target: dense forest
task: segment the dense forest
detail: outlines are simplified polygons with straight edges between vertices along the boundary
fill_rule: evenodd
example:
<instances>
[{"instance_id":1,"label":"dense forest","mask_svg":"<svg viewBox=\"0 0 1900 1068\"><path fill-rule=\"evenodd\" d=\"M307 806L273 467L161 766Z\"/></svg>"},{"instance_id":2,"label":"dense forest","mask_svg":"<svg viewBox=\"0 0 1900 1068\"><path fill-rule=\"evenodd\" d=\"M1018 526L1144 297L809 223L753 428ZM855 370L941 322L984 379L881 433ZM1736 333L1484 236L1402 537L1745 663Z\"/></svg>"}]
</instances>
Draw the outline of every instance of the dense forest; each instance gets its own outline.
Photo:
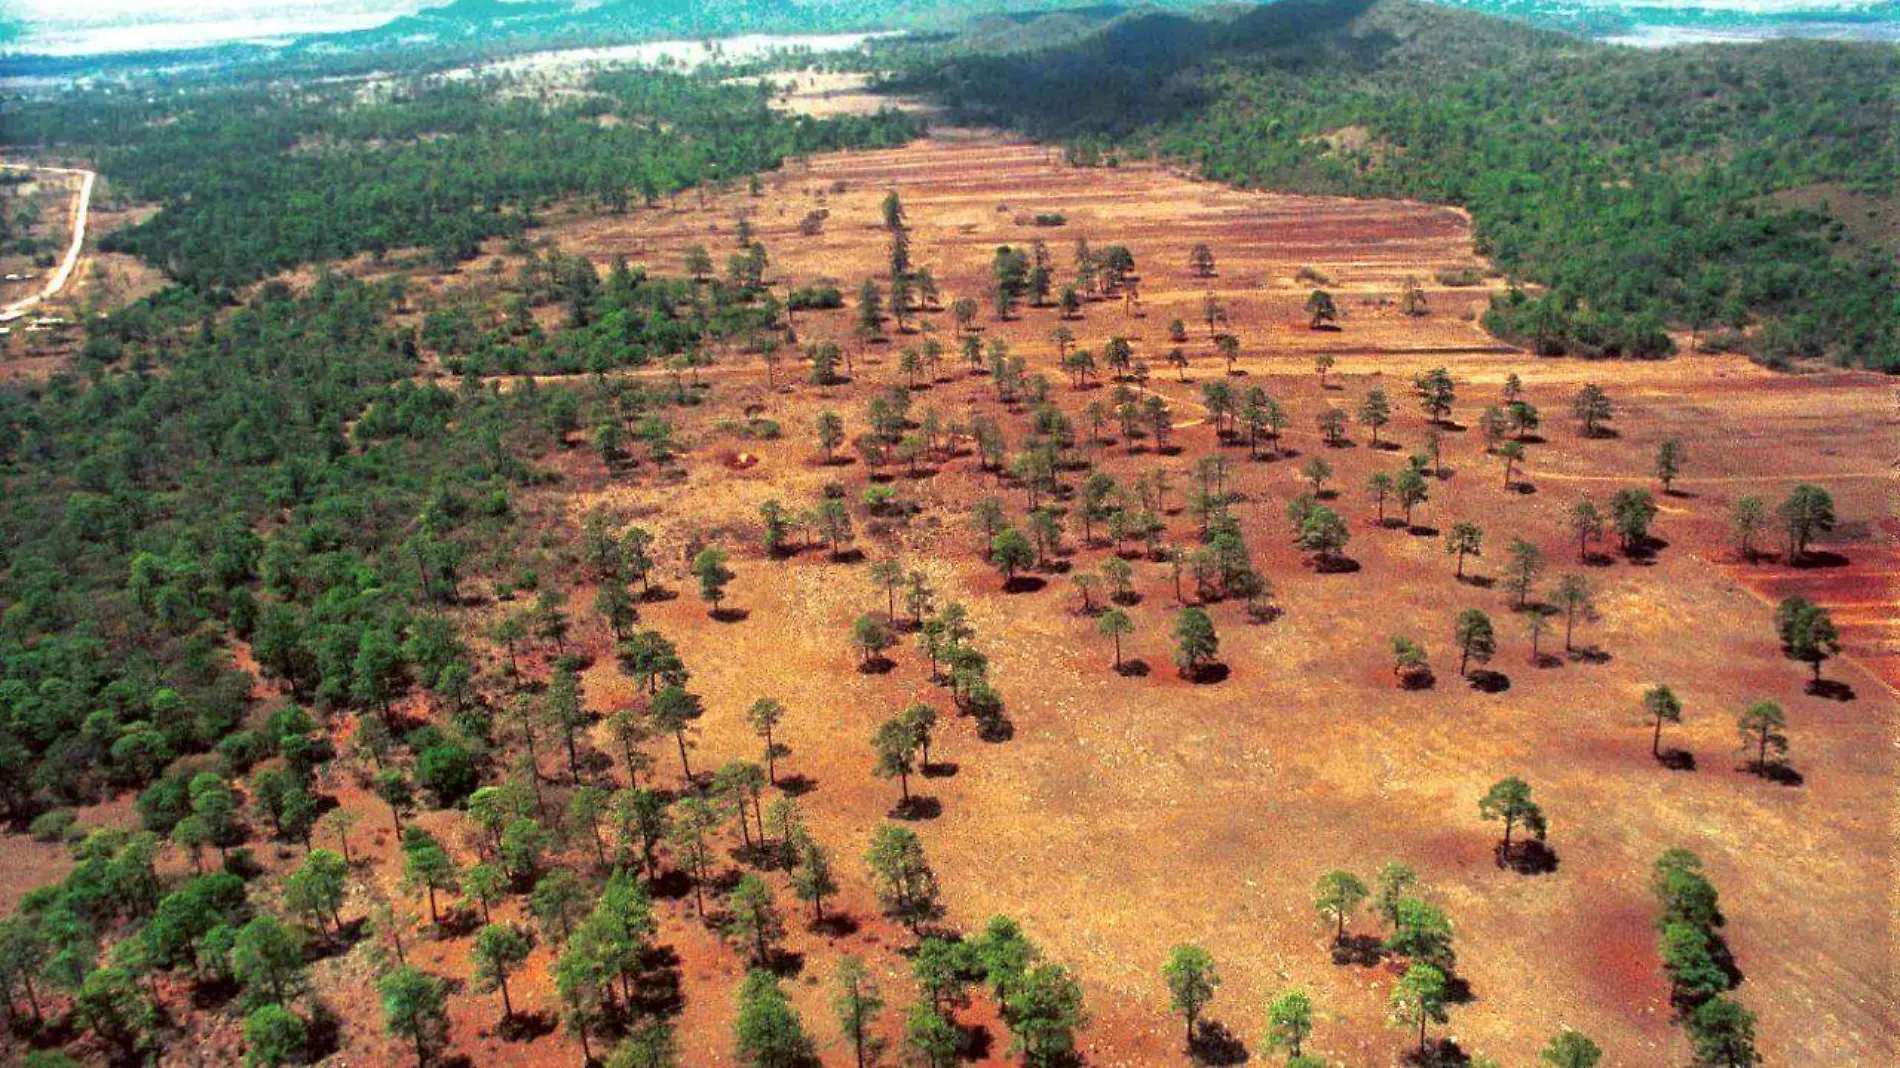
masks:
<instances>
[{"instance_id":1,"label":"dense forest","mask_svg":"<svg viewBox=\"0 0 1900 1068\"><path fill-rule=\"evenodd\" d=\"M351 746L385 769L375 788L394 810L461 804L501 763L501 722L480 694L482 672L446 609L463 602L469 576L506 576L500 586L532 595L572 561L522 537L514 500L575 431L592 427L597 449L616 449L598 428L632 424L662 456L667 399L625 381L503 391L471 378L454 390L415 385L416 331L392 320L402 287L324 275L300 295L274 280L228 312L181 285L97 324L74 374L0 394L0 454L10 506L0 514L5 612L0 628L0 805L46 841L72 835L79 864L63 881L31 892L0 926L0 984L11 1023L43 1044L69 1034L112 1063L142 1063L160 1050L166 1017L160 979L239 989L251 1063L280 1064L322 1054L321 1022L289 1008L307 986L308 947L328 945L348 866L347 817L332 798L335 713L363 709ZM622 268L604 284L554 253L521 293L534 306L559 301L577 320L606 318L644 284ZM247 886L270 839L304 842L308 855L274 911ZM137 830L74 828L71 808L127 791L136 793ZM383 994L398 1005L442 996L425 974L396 966ZM196 878L162 880L153 866L167 840L192 855ZM622 879L606 889L616 915L632 923L646 891ZM544 590L535 605L536 634L567 626L563 601ZM311 846L320 826L345 836L344 855ZM284 700L256 701L257 677L284 688ZM432 838L403 837L414 866ZM314 916L314 937L278 916ZM31 1056L33 1064L73 1064L55 1051ZM403 927L376 926L402 953ZM232 655L238 642L256 659L248 671ZM576 908L580 884L560 868L569 896ZM55 1004L72 1010L51 1027Z\"/></svg>"},{"instance_id":2,"label":"dense forest","mask_svg":"<svg viewBox=\"0 0 1900 1068\"><path fill-rule=\"evenodd\" d=\"M1890 197L1900 165L1900 116L1892 88L1900 78L1900 53L1887 46L1807 42L1658 51L1616 48L1402 0L1287 0L1222 20L1153 15L1115 17L1081 40L1032 51L989 52L959 42L891 50L905 70L892 87L936 96L962 115L1066 142L1079 162L1112 163L1117 156L1153 154L1189 161L1213 179L1281 190L1418 198L1468 207L1482 251L1540 293L1501 299L1486 320L1494 330L1547 354L1659 356L1673 349L1664 329L1692 329L1702 345L1745 349L1772 365L1823 357L1844 364L1900 370L1900 299L1891 247L1854 237L1853 223L1812 208L1781 207L1771 195L1790 190Z\"/></svg>"},{"instance_id":3,"label":"dense forest","mask_svg":"<svg viewBox=\"0 0 1900 1068\"><path fill-rule=\"evenodd\" d=\"M129 197L161 204L162 211L140 226L110 236L106 247L147 257L178 280L201 290L239 286L299 264L421 246L446 268L474 255L484 237L521 234L539 209L562 197L584 195L608 210L623 211L698 183L770 170L789 156L840 148L899 144L917 134L916 122L897 113L819 121L771 112L760 90L674 74L603 74L578 98L543 101L487 79L282 85L264 82L155 94L103 91L10 108L1 138L10 146L34 146L85 155Z\"/></svg>"}]
</instances>

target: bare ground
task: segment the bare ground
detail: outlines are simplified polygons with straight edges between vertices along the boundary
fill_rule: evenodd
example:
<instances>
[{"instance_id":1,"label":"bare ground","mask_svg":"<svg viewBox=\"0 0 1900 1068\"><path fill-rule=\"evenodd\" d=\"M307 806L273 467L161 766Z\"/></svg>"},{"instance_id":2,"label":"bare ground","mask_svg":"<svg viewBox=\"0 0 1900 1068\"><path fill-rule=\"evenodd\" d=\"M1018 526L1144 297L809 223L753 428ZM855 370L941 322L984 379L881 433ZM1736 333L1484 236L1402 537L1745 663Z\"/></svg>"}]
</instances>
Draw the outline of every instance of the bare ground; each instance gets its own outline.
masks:
<instances>
[{"instance_id":1,"label":"bare ground","mask_svg":"<svg viewBox=\"0 0 1900 1068\"><path fill-rule=\"evenodd\" d=\"M770 250L778 287L833 278L847 292L885 267L877 203L896 187L911 217L915 260L935 271L948 297L979 293L994 245L1045 238L1063 275L1074 239L1129 245L1142 269L1140 308L1094 302L1072 327L1085 348L1127 335L1176 412L1175 455L1111 439L1098 462L1122 481L1161 465L1176 473L1168 540L1190 545L1197 527L1182 505L1193 459L1221 449L1256 562L1276 586L1282 617L1251 625L1237 604L1212 605L1229 677L1207 686L1175 677L1166 635L1176 601L1167 566L1138 559L1128 654L1152 670L1123 678L1060 574L1038 593L1008 593L980 558L963 509L988 493L1021 514L1022 492L979 472L968 450L891 484L921 509L907 524L856 523L867 555L896 554L970 609L1015 731L1006 743L982 742L967 719L948 719L936 755L956 773L916 781L942 815L914 823L942 877L951 922L967 931L1004 912L1084 980L1093 1019L1082 1046L1093 1066L1183 1063L1158 971L1174 942L1208 945L1227 979L1210 1011L1257 1055L1266 999L1291 984L1308 988L1320 1009L1311 1050L1351 1064L1393 1063L1406 1040L1383 1025L1389 970L1333 965L1310 889L1322 870L1410 862L1457 926L1460 970L1474 993L1445 1030L1465 1049L1525 1064L1559 1027L1579 1027L1604 1046L1606 1067L1686 1061L1655 954L1646 872L1665 847L1696 849L1719 888L1769 1064L1886 1065L1900 1055L1893 925L1896 619L1891 389L1885 379L1846 374L1780 378L1725 356L1628 365L1535 360L1489 338L1470 320L1494 286L1443 288L1436 272L1476 266L1465 219L1442 207L1235 192L1149 165L1077 171L1038 147L959 133L898 151L822 157L767 179L764 197L730 193L618 218L576 217L551 231L566 249L676 272L686 245L705 242L722 259L740 209ZM819 466L811 429L820 410L836 409L856 434L870 394L900 380L894 353L921 334L854 354L855 382L818 389L787 359L770 390L758 359L731 352L706 372L712 402L673 415L689 450L677 480L645 468L616 479L581 445L556 460L565 482L522 504L565 534L601 505L656 528L676 599L646 605L642 621L677 640L709 710L696 735L695 768L757 754L742 711L761 694L786 702L784 772L812 780L803 802L812 830L837 853L854 934L824 934L790 923L802 969L787 985L831 1064L846 1064L824 988L840 951L866 954L894 1004L910 1001L902 934L875 916L859 858L897 789L870 776L872 730L914 698L949 704L908 646L887 675L859 674L845 634L852 616L883 606L860 566L826 562L816 549L776 562L758 554L757 506L769 497L802 508L835 479L854 501L871 476L863 463ZM1412 374L1443 363L1460 384L1456 423L1469 427L1515 371L1546 419L1515 491L1471 431L1445 433L1447 473L1409 531L1375 527L1361 487L1405 454L1322 444L1313 420L1383 382L1398 414L1382 436L1416 449L1427 427L1409 399ZM1599 618L1580 626L1576 643L1599 654L1532 665L1525 630L1503 590L1456 582L1436 532L1463 518L1485 526L1487 552L1470 570L1495 580L1513 535L1535 541L1557 571L1583 569L1596 585ZM1562 517L1581 495L1649 485L1650 456L1670 436L1690 449L1681 496L1662 497L1655 556L1575 565ZM1234 384L1266 386L1290 411L1292 456L1259 463L1217 442L1197 403L1199 384L1224 374L1198 315L1209 289L1226 301L1244 346ZM662 940L680 954L684 1064L732 1064L731 1001L740 958L698 923L689 897L662 901ZM1826 485L1845 519L1821 568L1742 563L1725 541L1727 508L1744 492L1776 498L1796 480ZM1525 877L1496 868L1476 798L1507 773L1529 779L1551 820L1556 871ZM1797 589L1835 607L1851 656L1826 668L1852 699L1810 695L1772 640L1771 599ZM1289 545L1281 510L1314 455L1333 464L1358 572L1320 574ZM377 1029L367 964L358 953L323 964L318 987L344 1014L343 1063L399 1063L405 1054ZM520 1043L493 1036L497 999L464 991L453 997L455 1047L477 1063L573 1064L579 1048L558 1032ZM1740 770L1733 715L1762 697L1787 707L1800 786L1775 785ZM712 621L681 572L688 536L715 536L735 551L734 622ZM1028 309L1010 323L981 322L1057 384L1053 399L1072 413L1107 390L1072 391L1054 364L1052 309ZM1482 606L1499 625L1501 692L1483 693L1457 678L1452 616ZM573 592L591 708L631 700L582 586ZM1658 681L1682 694L1688 714L1664 741L1695 756L1695 771L1667 771L1650 758L1639 695ZM953 345L942 376L914 400L951 418L1000 409L988 384L957 365ZM398 894L385 809L346 785L369 881ZM1600 381L1618 404L1617 438L1584 440L1567 417L1568 398L1585 381ZM1435 688L1401 692L1389 673L1389 635L1411 634L1431 650ZM1340 332L1306 330L1301 266L1326 275L1345 315ZM785 427L779 441L740 441L713 425L751 402ZM523 1011L554 1011L543 949L515 991ZM850 338L850 309L797 316L800 339ZM1189 382L1160 364L1168 320L1188 320ZM418 955L446 975L465 976L466 938L427 942ZM1407 318L1394 304L1404 277L1423 280L1432 314ZM989 1027L991 1064L1004 1062L1008 1033L980 1003L959 1018ZM1201 240L1215 248L1219 277L1190 278L1186 251ZM1067 566L1094 567L1109 553L1069 534ZM821 202L832 214L820 237L797 236L796 222ZM652 748L661 783L679 781L670 743ZM1017 214L1062 211L1064 227L1017 226ZM1311 367L1320 350L1339 360L1324 391ZM927 313L923 328L951 340L949 316ZM738 471L724 461L741 448L760 462Z\"/></svg>"}]
</instances>

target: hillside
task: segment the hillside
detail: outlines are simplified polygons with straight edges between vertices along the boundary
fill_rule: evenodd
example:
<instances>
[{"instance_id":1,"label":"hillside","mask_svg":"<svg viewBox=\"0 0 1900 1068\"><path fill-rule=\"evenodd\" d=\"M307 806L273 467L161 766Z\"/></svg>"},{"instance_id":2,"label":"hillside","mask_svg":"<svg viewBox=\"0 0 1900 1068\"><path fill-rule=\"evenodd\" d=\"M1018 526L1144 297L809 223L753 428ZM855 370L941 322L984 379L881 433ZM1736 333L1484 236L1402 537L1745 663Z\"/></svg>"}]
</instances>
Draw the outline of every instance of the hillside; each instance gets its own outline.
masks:
<instances>
[{"instance_id":1,"label":"hillside","mask_svg":"<svg viewBox=\"0 0 1900 1068\"><path fill-rule=\"evenodd\" d=\"M1891 312L1897 295L1891 255L1843 240L1846 225L1815 210L1777 210L1765 194L1827 182L1886 199L1900 163L1900 116L1889 88L1900 76L1900 51L1888 46L1806 42L1654 52L1608 47L1479 16L1400 0L1289 0L1218 20L1143 13L1111 20L1081 40L1031 52L988 52L947 47L935 55L909 56L893 90L930 96L964 117L1066 142L1077 160L1156 154L1190 161L1211 178L1260 187L1354 195L1416 197L1470 208L1485 252L1547 294L1500 302L1491 319L1498 330L1546 352L1654 356L1672 351L1671 333L1710 334L1776 365L1824 357L1846 365L1900 368Z\"/></svg>"}]
</instances>

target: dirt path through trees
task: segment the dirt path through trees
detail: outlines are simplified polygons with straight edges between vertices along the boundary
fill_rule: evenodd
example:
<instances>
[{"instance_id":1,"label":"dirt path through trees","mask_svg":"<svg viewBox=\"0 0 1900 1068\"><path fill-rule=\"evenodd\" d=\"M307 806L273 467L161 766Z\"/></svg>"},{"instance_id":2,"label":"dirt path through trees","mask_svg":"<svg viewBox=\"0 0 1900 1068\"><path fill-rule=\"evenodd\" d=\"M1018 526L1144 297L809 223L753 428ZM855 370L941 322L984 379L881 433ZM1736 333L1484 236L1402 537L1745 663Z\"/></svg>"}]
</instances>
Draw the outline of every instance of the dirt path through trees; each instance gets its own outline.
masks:
<instances>
[{"instance_id":1,"label":"dirt path through trees","mask_svg":"<svg viewBox=\"0 0 1900 1068\"><path fill-rule=\"evenodd\" d=\"M91 198L97 175L92 170L7 164L6 169L39 171L80 176L80 184L73 201L70 239L64 257L38 293L7 305L0 313L0 322L9 322L23 317L29 310L58 295L68 282L77 265L84 245Z\"/></svg>"}]
</instances>

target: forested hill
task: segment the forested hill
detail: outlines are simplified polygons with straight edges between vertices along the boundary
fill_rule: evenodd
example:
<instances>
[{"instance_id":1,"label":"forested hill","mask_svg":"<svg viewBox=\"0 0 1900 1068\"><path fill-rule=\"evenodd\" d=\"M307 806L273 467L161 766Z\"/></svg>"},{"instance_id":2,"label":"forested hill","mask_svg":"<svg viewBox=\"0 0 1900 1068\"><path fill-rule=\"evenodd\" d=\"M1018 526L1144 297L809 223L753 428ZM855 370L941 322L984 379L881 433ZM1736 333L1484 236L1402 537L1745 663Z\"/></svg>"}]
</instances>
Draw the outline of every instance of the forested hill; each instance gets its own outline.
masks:
<instances>
[{"instance_id":1,"label":"forested hill","mask_svg":"<svg viewBox=\"0 0 1900 1068\"><path fill-rule=\"evenodd\" d=\"M1487 321L1495 329L1549 353L1656 356L1672 348L1664 329L1691 329L1704 344L1746 348L1767 363L1819 358L1900 371L1893 234L1867 223L1894 204L1900 133L1900 49L1885 45L1801 42L1646 51L1601 45L1476 14L1400 0L1286 0L1210 18L1151 13L1115 17L1079 39L1045 49L1000 51L964 39L905 56L894 89L936 97L960 115L1068 143L1078 161L1111 161L1118 154L1161 154L1193 162L1214 179L1278 189L1370 196L1405 196L1463 205L1473 212L1481 247L1508 271L1549 291L1499 302Z\"/></svg>"}]
</instances>

